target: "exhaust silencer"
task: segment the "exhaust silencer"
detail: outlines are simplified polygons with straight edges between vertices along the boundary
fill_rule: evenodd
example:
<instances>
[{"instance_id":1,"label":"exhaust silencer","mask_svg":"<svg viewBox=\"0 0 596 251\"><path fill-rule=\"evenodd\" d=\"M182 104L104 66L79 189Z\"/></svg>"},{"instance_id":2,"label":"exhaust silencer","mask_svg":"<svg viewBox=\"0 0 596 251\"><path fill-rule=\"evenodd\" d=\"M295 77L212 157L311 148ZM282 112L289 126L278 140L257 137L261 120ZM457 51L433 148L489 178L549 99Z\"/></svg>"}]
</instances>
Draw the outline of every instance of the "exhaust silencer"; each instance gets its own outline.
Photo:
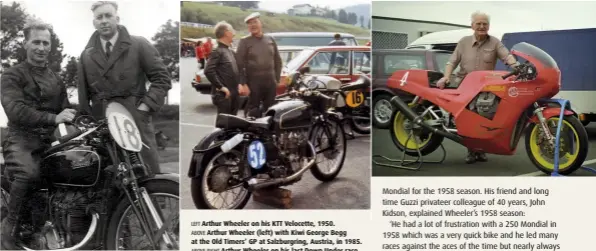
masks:
<instances>
[{"instance_id":1,"label":"exhaust silencer","mask_svg":"<svg viewBox=\"0 0 596 251\"><path fill-rule=\"evenodd\" d=\"M440 135L450 139L458 143L460 143L462 139L460 136L447 132L443 131L431 126L425 122L423 118L410 108L402 99L395 95L390 102L394 106L403 114L410 120L414 123L421 126L425 129L431 131L432 133Z\"/></svg>"}]
</instances>

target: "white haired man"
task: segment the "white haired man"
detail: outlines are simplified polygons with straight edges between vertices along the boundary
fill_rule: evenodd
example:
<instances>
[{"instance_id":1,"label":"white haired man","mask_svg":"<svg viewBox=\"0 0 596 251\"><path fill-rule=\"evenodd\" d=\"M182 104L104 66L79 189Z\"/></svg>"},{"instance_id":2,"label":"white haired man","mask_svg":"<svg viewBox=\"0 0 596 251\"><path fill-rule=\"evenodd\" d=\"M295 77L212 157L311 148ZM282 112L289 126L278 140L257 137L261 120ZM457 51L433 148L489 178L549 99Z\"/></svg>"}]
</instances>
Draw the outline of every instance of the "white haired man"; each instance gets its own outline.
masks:
<instances>
[{"instance_id":1,"label":"white haired man","mask_svg":"<svg viewBox=\"0 0 596 251\"><path fill-rule=\"evenodd\" d=\"M497 58L507 65L514 67L519 65L515 58L503 44L499 39L488 34L490 26L490 18L486 13L476 12L471 15L471 27L474 31L473 35L463 37L458 43L446 66L444 77L438 81L437 86L442 89L451 82L457 87L467 74L473 71L495 70ZM485 153L468 150L466 158L466 163L470 164L478 161L485 162L488 160ZM459 65L460 69L455 75L453 81L450 81L451 73Z\"/></svg>"}]
</instances>

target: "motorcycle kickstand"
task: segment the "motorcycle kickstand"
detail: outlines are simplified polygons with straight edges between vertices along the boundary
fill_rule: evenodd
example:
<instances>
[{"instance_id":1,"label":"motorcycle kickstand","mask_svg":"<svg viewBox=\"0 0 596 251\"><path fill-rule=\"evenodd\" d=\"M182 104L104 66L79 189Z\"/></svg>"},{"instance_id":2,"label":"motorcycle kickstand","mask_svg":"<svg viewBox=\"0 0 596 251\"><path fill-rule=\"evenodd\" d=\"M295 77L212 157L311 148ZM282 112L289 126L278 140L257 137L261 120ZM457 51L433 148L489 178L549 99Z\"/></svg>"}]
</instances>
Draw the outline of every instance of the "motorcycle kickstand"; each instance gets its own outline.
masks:
<instances>
[{"instance_id":1,"label":"motorcycle kickstand","mask_svg":"<svg viewBox=\"0 0 596 251\"><path fill-rule=\"evenodd\" d=\"M348 119L344 118L342 121L342 125L344 126L344 132L345 132L344 134L348 137L345 139L350 140L354 139L356 138L350 124L349 123ZM347 130L345 130L346 128L350 128Z\"/></svg>"},{"instance_id":2,"label":"motorcycle kickstand","mask_svg":"<svg viewBox=\"0 0 596 251\"><path fill-rule=\"evenodd\" d=\"M413 137L416 145L417 158L413 160L407 160L405 150L402 153L401 159L392 159L386 156L382 155L372 155L373 160L372 162L377 165L387 167L406 170L417 171L421 169L423 163L441 164L445 161L447 153L442 143L440 146L442 153L442 158L437 161L425 161L420 150L418 140L414 136L413 132L409 132L409 135L404 145L406 147ZM384 159L388 162L393 163L400 163L398 164L394 164L384 163L374 160L374 158L380 158ZM416 167L408 166L416 163L418 164Z\"/></svg>"}]
</instances>

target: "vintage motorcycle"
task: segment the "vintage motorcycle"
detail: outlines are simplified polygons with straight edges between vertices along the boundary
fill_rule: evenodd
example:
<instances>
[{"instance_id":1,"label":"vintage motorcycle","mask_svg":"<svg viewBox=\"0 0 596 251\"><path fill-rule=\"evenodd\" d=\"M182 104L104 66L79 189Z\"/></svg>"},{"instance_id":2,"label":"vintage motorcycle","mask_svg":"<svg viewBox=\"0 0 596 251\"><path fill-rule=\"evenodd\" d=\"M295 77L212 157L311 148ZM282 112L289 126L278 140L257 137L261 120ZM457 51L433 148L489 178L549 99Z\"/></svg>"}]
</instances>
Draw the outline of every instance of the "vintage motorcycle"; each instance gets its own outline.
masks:
<instances>
[{"instance_id":1,"label":"vintage motorcycle","mask_svg":"<svg viewBox=\"0 0 596 251\"><path fill-rule=\"evenodd\" d=\"M341 113L345 123L349 125L352 130L360 134L366 135L370 134L371 127L370 112L370 93L371 81L365 74L361 74L359 78L355 81L341 86L338 90L321 90L321 92L332 97L336 100L334 107L337 112ZM326 86L330 84L337 85L339 80L329 76L320 76L313 75L304 77L304 83L299 87L306 87L311 88L315 85L317 89L327 89Z\"/></svg>"},{"instance_id":2,"label":"vintage motorcycle","mask_svg":"<svg viewBox=\"0 0 596 251\"><path fill-rule=\"evenodd\" d=\"M278 99L287 98L269 108L262 119L247 119L236 116L222 114L218 115L216 122L217 129L202 139L194 148L188 175L191 179L191 192L195 206L200 209L241 209L246 205L253 191L259 189L286 186L301 180L303 174L309 169L316 179L325 182L333 180L342 169L346 154L346 139L341 123L342 119L339 114L331 110L334 99L322 93L315 88L302 87L277 97ZM302 83L306 68L290 75L292 85ZM323 169L326 160L335 160L333 166L327 170ZM339 90L340 85L328 85L327 88Z\"/></svg>"},{"instance_id":3,"label":"vintage motorcycle","mask_svg":"<svg viewBox=\"0 0 596 251\"><path fill-rule=\"evenodd\" d=\"M174 174L161 174L149 175L149 169L143 162L139 152L143 146L138 128L130 112L121 103L111 102L106 105L106 119L96 121L88 116L78 116L72 124L60 124L56 130L52 146L42 154L41 169L43 180L30 196L22 213L17 245L26 250L77 250L81 249L130 250L148 249L153 250L179 250L179 176ZM6 216L10 187L10 180L3 175L1 185L2 217Z\"/></svg>"},{"instance_id":4,"label":"vintage motorcycle","mask_svg":"<svg viewBox=\"0 0 596 251\"><path fill-rule=\"evenodd\" d=\"M563 107L555 100L550 99L559 92L561 83L561 74L556 62L551 56L539 48L527 43L523 42L514 45L511 52L522 64L511 72L497 71L475 71L468 74L459 86L438 89L436 83L443 77L442 73L424 70L401 70L394 73L389 81L389 85L415 95L414 101L407 105L398 97L394 97L391 102L397 109L392 116L391 135L395 145L407 155L418 157L428 155L439 148L444 138L448 138L472 150L501 155L513 155L525 128L525 146L527 154L535 166L541 171L548 174L553 173L555 162L555 141L561 109L565 109L560 133L559 156L559 174L569 174L580 168L587 156L588 146L588 137L585 129L569 106Z\"/></svg>"}]
</instances>

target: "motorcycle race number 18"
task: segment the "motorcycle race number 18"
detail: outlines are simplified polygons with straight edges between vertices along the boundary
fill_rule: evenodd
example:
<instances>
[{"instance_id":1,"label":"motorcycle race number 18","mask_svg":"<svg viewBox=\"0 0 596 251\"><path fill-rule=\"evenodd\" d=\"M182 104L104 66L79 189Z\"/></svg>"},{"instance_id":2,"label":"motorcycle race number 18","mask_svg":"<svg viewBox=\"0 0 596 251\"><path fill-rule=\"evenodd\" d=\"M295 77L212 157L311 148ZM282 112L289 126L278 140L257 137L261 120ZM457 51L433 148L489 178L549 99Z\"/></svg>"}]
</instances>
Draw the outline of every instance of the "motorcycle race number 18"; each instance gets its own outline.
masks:
<instances>
[{"instance_id":1,"label":"motorcycle race number 18","mask_svg":"<svg viewBox=\"0 0 596 251\"><path fill-rule=\"evenodd\" d=\"M266 151L264 146L262 142L257 140L256 140L252 142L249 146L247 154L248 154L248 162L251 167L255 169L259 169L265 164L266 160Z\"/></svg>"},{"instance_id":2,"label":"motorcycle race number 18","mask_svg":"<svg viewBox=\"0 0 596 251\"><path fill-rule=\"evenodd\" d=\"M116 102L110 102L106 109L106 116L110 133L112 137L120 147L126 150L137 152L141 151L143 144L138 128L130 112L121 104Z\"/></svg>"},{"instance_id":3,"label":"motorcycle race number 18","mask_svg":"<svg viewBox=\"0 0 596 251\"><path fill-rule=\"evenodd\" d=\"M348 92L346 96L346 104L351 107L354 108L359 106L363 104L365 100L364 95L361 91L357 90L353 90L353 91Z\"/></svg>"}]
</instances>

